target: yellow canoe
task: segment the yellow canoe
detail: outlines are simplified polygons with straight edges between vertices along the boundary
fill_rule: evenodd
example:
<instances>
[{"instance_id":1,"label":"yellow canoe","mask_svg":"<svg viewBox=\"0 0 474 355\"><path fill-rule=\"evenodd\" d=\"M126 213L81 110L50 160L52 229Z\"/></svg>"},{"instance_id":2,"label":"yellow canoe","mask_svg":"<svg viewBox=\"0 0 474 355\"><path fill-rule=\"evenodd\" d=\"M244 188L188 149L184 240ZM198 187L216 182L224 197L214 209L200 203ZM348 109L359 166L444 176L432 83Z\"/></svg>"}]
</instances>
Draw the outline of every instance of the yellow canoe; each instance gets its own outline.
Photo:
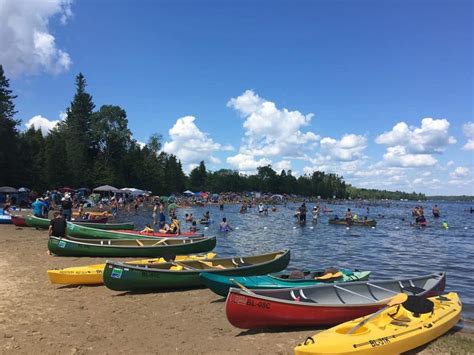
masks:
<instances>
[{"instance_id":1,"label":"yellow canoe","mask_svg":"<svg viewBox=\"0 0 474 355\"><path fill-rule=\"evenodd\" d=\"M47 274L51 283L55 284L78 285L87 285L91 284L98 285L103 284L103 280L102 276L105 264L95 264L86 266L47 270ZM179 261L190 260L188 259L196 260L213 259L216 255L214 252L201 255L178 255L174 260ZM165 258L155 258L151 259L129 261L130 263L139 264L153 264L166 262Z\"/></svg>"},{"instance_id":2,"label":"yellow canoe","mask_svg":"<svg viewBox=\"0 0 474 355\"><path fill-rule=\"evenodd\" d=\"M363 320L371 316L364 317L340 324L306 339L306 341L295 348L295 355L311 354L399 354L414 349L431 341L445 333L459 321L462 305L457 293L449 293L442 296L428 298L433 304L432 312L416 314L412 312L417 301L411 297L402 305L390 307L365 323L351 334L347 333ZM417 309L418 312L427 311L428 309L423 310Z\"/></svg>"}]
</instances>

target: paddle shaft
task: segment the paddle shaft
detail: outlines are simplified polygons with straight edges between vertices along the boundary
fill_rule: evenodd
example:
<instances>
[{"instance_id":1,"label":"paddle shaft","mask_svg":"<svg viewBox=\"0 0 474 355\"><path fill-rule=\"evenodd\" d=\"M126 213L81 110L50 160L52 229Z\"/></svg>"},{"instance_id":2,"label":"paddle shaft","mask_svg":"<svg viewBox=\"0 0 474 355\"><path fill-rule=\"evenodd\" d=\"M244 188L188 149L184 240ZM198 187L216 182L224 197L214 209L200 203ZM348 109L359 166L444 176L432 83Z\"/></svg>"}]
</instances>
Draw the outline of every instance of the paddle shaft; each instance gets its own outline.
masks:
<instances>
[{"instance_id":1,"label":"paddle shaft","mask_svg":"<svg viewBox=\"0 0 474 355\"><path fill-rule=\"evenodd\" d=\"M249 289L234 279L232 278L230 278L231 283L232 282L245 291L251 294L254 294L254 292L253 292Z\"/></svg>"}]
</instances>

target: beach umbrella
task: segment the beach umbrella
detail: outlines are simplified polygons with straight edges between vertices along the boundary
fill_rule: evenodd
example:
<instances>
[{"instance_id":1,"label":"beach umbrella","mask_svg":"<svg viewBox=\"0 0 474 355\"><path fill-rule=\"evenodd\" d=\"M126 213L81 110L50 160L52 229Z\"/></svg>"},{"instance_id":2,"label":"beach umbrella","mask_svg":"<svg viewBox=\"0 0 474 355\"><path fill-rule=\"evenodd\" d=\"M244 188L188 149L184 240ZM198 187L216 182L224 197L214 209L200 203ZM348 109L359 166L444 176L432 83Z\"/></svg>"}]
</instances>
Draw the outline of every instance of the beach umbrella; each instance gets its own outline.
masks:
<instances>
[{"instance_id":1,"label":"beach umbrella","mask_svg":"<svg viewBox=\"0 0 474 355\"><path fill-rule=\"evenodd\" d=\"M22 187L18 189L18 192L28 192L29 190L29 189L25 187Z\"/></svg>"},{"instance_id":2,"label":"beach umbrella","mask_svg":"<svg viewBox=\"0 0 474 355\"><path fill-rule=\"evenodd\" d=\"M178 208L177 207L176 203L172 203L168 205L168 210L174 209Z\"/></svg>"},{"instance_id":3,"label":"beach umbrella","mask_svg":"<svg viewBox=\"0 0 474 355\"><path fill-rule=\"evenodd\" d=\"M182 193L185 195L191 195L189 196L194 195L194 192L190 191L191 190L187 190Z\"/></svg>"},{"instance_id":4,"label":"beach umbrella","mask_svg":"<svg viewBox=\"0 0 474 355\"><path fill-rule=\"evenodd\" d=\"M160 201L164 202L168 202L169 197L167 196L161 196L160 199Z\"/></svg>"},{"instance_id":5,"label":"beach umbrella","mask_svg":"<svg viewBox=\"0 0 474 355\"><path fill-rule=\"evenodd\" d=\"M15 193L19 191L15 188L8 186L2 186L4 187L0 187L0 193Z\"/></svg>"},{"instance_id":6,"label":"beach umbrella","mask_svg":"<svg viewBox=\"0 0 474 355\"><path fill-rule=\"evenodd\" d=\"M64 188L60 188L59 191L63 193L68 192L74 192L75 190L69 187L62 187Z\"/></svg>"}]
</instances>

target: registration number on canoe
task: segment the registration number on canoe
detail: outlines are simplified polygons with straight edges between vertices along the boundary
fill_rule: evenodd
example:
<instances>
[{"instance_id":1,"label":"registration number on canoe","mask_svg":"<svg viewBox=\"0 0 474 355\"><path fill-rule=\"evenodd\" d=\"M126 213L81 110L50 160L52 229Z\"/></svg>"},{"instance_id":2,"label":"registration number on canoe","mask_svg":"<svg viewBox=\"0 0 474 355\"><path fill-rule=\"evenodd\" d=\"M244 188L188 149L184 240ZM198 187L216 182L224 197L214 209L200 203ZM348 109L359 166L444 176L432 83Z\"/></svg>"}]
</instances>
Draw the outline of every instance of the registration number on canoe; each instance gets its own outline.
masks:
<instances>
[{"instance_id":1,"label":"registration number on canoe","mask_svg":"<svg viewBox=\"0 0 474 355\"><path fill-rule=\"evenodd\" d=\"M64 241L59 241L58 246L58 247L63 248L65 248L66 244L66 242Z\"/></svg>"},{"instance_id":2,"label":"registration number on canoe","mask_svg":"<svg viewBox=\"0 0 474 355\"><path fill-rule=\"evenodd\" d=\"M369 344L373 347L377 347L383 345L389 344L390 342L389 338L387 337L384 337L376 339L372 340L369 340Z\"/></svg>"},{"instance_id":3,"label":"registration number on canoe","mask_svg":"<svg viewBox=\"0 0 474 355\"><path fill-rule=\"evenodd\" d=\"M270 309L270 303L268 302L259 301L257 302L251 299L241 296L235 296L234 300L233 298L233 303L243 305L254 307L257 307L263 309Z\"/></svg>"}]
</instances>

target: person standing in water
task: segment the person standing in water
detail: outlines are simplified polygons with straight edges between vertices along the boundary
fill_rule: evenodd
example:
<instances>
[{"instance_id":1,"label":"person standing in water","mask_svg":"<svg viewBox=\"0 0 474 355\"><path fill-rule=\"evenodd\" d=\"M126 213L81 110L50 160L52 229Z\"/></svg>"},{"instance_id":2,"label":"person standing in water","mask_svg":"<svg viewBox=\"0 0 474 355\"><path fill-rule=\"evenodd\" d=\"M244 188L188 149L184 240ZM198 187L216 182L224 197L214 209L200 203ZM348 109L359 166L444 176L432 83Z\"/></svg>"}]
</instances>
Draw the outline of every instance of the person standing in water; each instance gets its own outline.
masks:
<instances>
[{"instance_id":1,"label":"person standing in water","mask_svg":"<svg viewBox=\"0 0 474 355\"><path fill-rule=\"evenodd\" d=\"M440 210L438 206L436 205L438 204L435 204L432 209L432 213L434 217L440 217Z\"/></svg>"},{"instance_id":2,"label":"person standing in water","mask_svg":"<svg viewBox=\"0 0 474 355\"><path fill-rule=\"evenodd\" d=\"M219 227L219 231L223 232L227 232L233 230L233 229L227 221L228 220L224 217L221 222Z\"/></svg>"},{"instance_id":3,"label":"person standing in water","mask_svg":"<svg viewBox=\"0 0 474 355\"><path fill-rule=\"evenodd\" d=\"M303 203L298 210L299 212L299 223L302 224L306 223L306 217L307 209L305 203Z\"/></svg>"}]
</instances>

